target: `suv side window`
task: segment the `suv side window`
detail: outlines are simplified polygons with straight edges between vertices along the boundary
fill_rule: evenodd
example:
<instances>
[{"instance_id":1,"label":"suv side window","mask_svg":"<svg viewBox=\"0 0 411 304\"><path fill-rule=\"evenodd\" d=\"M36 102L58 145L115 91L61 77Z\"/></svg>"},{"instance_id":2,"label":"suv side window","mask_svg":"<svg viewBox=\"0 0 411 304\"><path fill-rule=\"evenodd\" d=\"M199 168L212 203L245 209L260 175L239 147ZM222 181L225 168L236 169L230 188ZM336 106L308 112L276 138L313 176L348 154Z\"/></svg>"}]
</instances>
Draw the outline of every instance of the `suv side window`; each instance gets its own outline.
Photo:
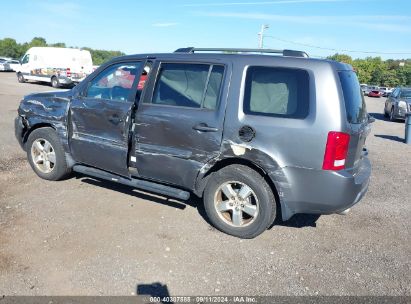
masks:
<instances>
[{"instance_id":1,"label":"suv side window","mask_svg":"<svg viewBox=\"0 0 411 304\"><path fill-rule=\"evenodd\" d=\"M290 118L304 118L308 115L309 99L309 76L307 71L289 68L267 67L253 66L248 68L246 78L243 109L244 113L248 114Z\"/></svg>"},{"instance_id":2,"label":"suv side window","mask_svg":"<svg viewBox=\"0 0 411 304\"><path fill-rule=\"evenodd\" d=\"M213 110L217 107L224 70L224 67L219 65L174 63L162 63L160 67L156 84L152 100L152 104L177 106L195 108L204 108Z\"/></svg>"},{"instance_id":3,"label":"suv side window","mask_svg":"<svg viewBox=\"0 0 411 304\"><path fill-rule=\"evenodd\" d=\"M131 93L136 74L139 70L141 62L132 62L128 63L121 63L113 65L104 70L89 83L86 94L86 98L100 99L104 99L120 101L127 101L130 93Z\"/></svg>"}]
</instances>

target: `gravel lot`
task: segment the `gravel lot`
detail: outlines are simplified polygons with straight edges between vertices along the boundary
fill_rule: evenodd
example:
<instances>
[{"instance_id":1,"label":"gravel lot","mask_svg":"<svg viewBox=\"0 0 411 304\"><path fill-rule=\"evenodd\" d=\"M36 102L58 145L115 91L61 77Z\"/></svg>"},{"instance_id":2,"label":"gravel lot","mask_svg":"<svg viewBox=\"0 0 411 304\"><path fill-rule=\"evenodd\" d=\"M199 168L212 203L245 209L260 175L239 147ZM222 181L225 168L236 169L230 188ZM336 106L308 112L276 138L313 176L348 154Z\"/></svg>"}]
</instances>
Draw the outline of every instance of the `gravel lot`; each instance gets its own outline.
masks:
<instances>
[{"instance_id":1,"label":"gravel lot","mask_svg":"<svg viewBox=\"0 0 411 304\"><path fill-rule=\"evenodd\" d=\"M241 240L218 232L209 225L198 201L179 202L155 196L125 187L80 176L61 182L48 182L37 177L26 162L26 157L15 139L13 122L19 102L24 94L52 90L48 86L34 83L18 84L14 73L0 73L0 295L130 295L134 294L211 295L411 295L410 187L411 183L410 155L411 147L403 143L404 122L388 122L381 115L385 98L366 98L369 112L377 118L367 142L373 167L372 181L366 197L346 216L336 215L323 216L299 215L284 223L279 223L254 240Z\"/></svg>"}]
</instances>

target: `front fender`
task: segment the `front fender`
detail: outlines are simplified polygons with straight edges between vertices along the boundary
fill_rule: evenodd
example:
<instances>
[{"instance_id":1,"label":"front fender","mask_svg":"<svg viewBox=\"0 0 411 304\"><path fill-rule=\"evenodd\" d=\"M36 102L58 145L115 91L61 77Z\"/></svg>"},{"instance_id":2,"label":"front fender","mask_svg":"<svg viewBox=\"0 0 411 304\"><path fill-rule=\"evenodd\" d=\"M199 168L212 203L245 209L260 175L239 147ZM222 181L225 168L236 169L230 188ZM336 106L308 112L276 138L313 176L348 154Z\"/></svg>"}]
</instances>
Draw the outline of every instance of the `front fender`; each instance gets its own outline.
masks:
<instances>
[{"instance_id":1,"label":"front fender","mask_svg":"<svg viewBox=\"0 0 411 304\"><path fill-rule=\"evenodd\" d=\"M67 96L65 91L61 92L33 94L26 96L22 101L18 110L19 116L22 117L22 122L24 127L21 135L23 144L27 141L29 134L34 130L40 127L49 126L56 130L57 133L66 152L69 152L68 139L68 129L67 118L70 102L70 98Z\"/></svg>"}]
</instances>

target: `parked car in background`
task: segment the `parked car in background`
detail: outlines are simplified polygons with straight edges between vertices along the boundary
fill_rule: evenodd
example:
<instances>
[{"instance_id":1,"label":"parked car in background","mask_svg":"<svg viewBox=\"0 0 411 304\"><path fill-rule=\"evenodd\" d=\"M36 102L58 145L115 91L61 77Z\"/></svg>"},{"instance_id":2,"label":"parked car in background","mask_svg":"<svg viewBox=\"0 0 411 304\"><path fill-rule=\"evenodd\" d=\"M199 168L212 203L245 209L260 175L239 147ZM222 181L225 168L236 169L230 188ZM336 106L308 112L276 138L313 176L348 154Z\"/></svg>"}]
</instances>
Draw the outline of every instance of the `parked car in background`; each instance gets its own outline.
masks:
<instances>
[{"instance_id":1,"label":"parked car in background","mask_svg":"<svg viewBox=\"0 0 411 304\"><path fill-rule=\"evenodd\" d=\"M388 116L391 121L394 121L398 119L405 120L405 115L407 111L411 111L411 87L399 87L393 90L393 91L385 101L384 114L387 118Z\"/></svg>"},{"instance_id":2,"label":"parked car in background","mask_svg":"<svg viewBox=\"0 0 411 304\"><path fill-rule=\"evenodd\" d=\"M387 97L391 92L392 94L393 89L388 87L380 87L380 89L379 89L383 97Z\"/></svg>"},{"instance_id":3,"label":"parked car in background","mask_svg":"<svg viewBox=\"0 0 411 304\"><path fill-rule=\"evenodd\" d=\"M367 96L372 97L376 97L380 98L382 95L379 89L377 90L372 90L368 92Z\"/></svg>"},{"instance_id":4,"label":"parked car in background","mask_svg":"<svg viewBox=\"0 0 411 304\"><path fill-rule=\"evenodd\" d=\"M59 181L73 171L187 201L191 193L202 198L205 210L212 224L223 232L242 238L254 238L273 224L278 212L284 221L297 213L315 213L320 214L341 213L360 201L368 189L371 167L365 143L371 129L370 122L358 80L352 66L334 61L305 58L307 54L300 51L183 48L169 54L143 54L118 57L103 65L71 90L27 95L21 102L15 122L15 134L22 147L26 151L29 163L40 178ZM256 55L255 52L276 54L276 56ZM220 53L234 50L237 54Z\"/></svg>"},{"instance_id":5,"label":"parked car in background","mask_svg":"<svg viewBox=\"0 0 411 304\"><path fill-rule=\"evenodd\" d=\"M10 68L7 62L8 62L8 59L0 58L0 71L9 71Z\"/></svg>"},{"instance_id":6,"label":"parked car in background","mask_svg":"<svg viewBox=\"0 0 411 304\"><path fill-rule=\"evenodd\" d=\"M62 85L67 85L80 82L93 71L93 66L90 51L72 48L37 47L31 47L26 53L21 60L21 64L17 72L17 77L19 82L24 82L27 80L33 80L51 83L52 87L59 87Z\"/></svg>"},{"instance_id":7,"label":"parked car in background","mask_svg":"<svg viewBox=\"0 0 411 304\"><path fill-rule=\"evenodd\" d=\"M364 95L367 95L368 97L369 92L373 90L379 90L379 87L374 85L368 85L365 89L364 91Z\"/></svg>"},{"instance_id":8,"label":"parked car in background","mask_svg":"<svg viewBox=\"0 0 411 304\"><path fill-rule=\"evenodd\" d=\"M6 60L5 64L8 65L8 71L16 71L20 68L20 64L19 60L12 59L7 61Z\"/></svg>"}]
</instances>

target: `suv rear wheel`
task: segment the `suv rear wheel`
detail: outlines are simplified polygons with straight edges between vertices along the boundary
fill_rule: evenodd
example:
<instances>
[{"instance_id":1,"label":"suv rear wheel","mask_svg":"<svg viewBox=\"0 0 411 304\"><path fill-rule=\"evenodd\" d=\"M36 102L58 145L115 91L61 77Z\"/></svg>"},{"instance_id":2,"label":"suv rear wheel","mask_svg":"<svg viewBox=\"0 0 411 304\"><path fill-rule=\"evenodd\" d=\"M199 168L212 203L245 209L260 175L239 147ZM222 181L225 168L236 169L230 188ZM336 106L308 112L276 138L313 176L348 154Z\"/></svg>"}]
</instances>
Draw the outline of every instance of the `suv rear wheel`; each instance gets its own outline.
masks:
<instances>
[{"instance_id":1,"label":"suv rear wheel","mask_svg":"<svg viewBox=\"0 0 411 304\"><path fill-rule=\"evenodd\" d=\"M59 180L65 178L71 171L67 163L64 150L53 128L41 128L33 131L29 136L26 147L28 159L31 166L38 176L47 180Z\"/></svg>"},{"instance_id":2,"label":"suv rear wheel","mask_svg":"<svg viewBox=\"0 0 411 304\"><path fill-rule=\"evenodd\" d=\"M242 238L254 238L266 230L274 221L276 214L276 200L270 187L261 175L249 167L242 165L230 165L216 172L207 184L204 193L204 202L206 212L210 220L215 227L225 233Z\"/></svg>"}]
</instances>

